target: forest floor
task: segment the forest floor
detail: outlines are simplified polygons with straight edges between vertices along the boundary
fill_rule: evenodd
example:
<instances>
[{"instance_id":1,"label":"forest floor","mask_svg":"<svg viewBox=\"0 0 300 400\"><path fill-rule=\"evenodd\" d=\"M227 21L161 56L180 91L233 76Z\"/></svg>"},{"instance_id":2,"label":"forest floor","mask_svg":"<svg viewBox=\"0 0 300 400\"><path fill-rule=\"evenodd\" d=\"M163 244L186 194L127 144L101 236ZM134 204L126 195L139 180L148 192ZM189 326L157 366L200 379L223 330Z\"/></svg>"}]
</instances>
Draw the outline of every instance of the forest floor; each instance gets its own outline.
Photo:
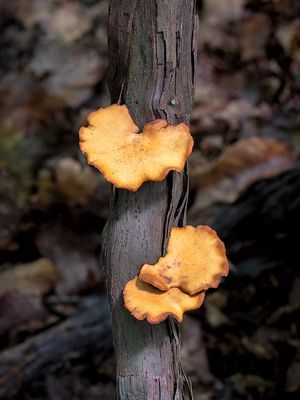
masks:
<instances>
[{"instance_id":1,"label":"forest floor","mask_svg":"<svg viewBox=\"0 0 300 400\"><path fill-rule=\"evenodd\" d=\"M0 399L53 400L64 399L107 400L114 399L114 360L107 307L104 295L103 273L99 265L101 232L108 216L110 187L94 169L88 166L78 147L78 128L85 123L89 112L110 102L105 80L107 61L106 25L107 5L103 0L12 0L0 3L1 47L0 73ZM296 0L206 0L198 2L200 23L195 102L191 123L195 146L190 162L191 187L188 221L191 225L208 224L215 228L226 245L232 271L218 289L208 294L204 306L186 317L182 330L182 353L184 366L193 383L196 400L225 400L300 399L300 273L299 264L300 172L299 154L300 146L300 3Z\"/></svg>"}]
</instances>

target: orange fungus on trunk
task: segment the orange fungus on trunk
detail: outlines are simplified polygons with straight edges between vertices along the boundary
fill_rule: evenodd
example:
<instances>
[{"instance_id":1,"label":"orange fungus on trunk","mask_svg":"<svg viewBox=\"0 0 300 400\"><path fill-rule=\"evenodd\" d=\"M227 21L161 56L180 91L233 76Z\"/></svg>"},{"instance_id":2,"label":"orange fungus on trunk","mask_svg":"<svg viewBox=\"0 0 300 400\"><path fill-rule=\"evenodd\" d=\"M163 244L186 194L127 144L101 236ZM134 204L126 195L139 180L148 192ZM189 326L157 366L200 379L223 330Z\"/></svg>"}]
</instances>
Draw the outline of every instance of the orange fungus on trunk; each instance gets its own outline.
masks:
<instances>
[{"instance_id":1,"label":"orange fungus on trunk","mask_svg":"<svg viewBox=\"0 0 300 400\"><path fill-rule=\"evenodd\" d=\"M130 115L126 105L111 105L91 113L88 118L89 127L81 127L79 134L80 138L80 148L87 157L88 163L96 167L109 182L113 183L116 187L135 191L146 181L160 181L164 179L170 170L179 172L183 170L186 161L191 153L193 145L193 139L186 124L170 125L164 120L155 120L145 125L143 131L139 134L139 129L135 124Z\"/></svg>"},{"instance_id":2,"label":"orange fungus on trunk","mask_svg":"<svg viewBox=\"0 0 300 400\"><path fill-rule=\"evenodd\" d=\"M229 266L226 255L225 247L223 243L219 238L214 230L207 226L200 226L194 227L188 225L182 228L172 228L167 250L166 256L160 258L155 265L145 264L142 268L139 276L141 280L150 284L164 291L174 288L179 288L183 291L191 295L200 292L209 288L216 288L219 284L221 277L227 275L229 271Z\"/></svg>"},{"instance_id":3,"label":"orange fungus on trunk","mask_svg":"<svg viewBox=\"0 0 300 400\"><path fill-rule=\"evenodd\" d=\"M124 302L126 307L136 319L141 320L146 318L149 323L154 324L160 323L170 316L176 318L177 322L182 322L183 318L183 312L196 309L202 305L205 295L203 292L193 296L188 295L177 288L171 289L165 292L155 288L153 286L143 282L137 277L136 277L127 283L124 290Z\"/></svg>"}]
</instances>

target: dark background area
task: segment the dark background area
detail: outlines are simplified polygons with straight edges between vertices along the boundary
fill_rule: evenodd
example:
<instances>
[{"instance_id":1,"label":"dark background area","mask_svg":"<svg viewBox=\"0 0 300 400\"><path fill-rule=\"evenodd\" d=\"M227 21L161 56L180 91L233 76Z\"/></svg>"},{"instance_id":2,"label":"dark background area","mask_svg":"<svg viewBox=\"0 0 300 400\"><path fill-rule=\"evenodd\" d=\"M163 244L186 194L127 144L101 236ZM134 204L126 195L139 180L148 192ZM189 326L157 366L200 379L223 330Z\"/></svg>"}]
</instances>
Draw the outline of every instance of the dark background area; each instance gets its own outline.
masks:
<instances>
[{"instance_id":1,"label":"dark background area","mask_svg":"<svg viewBox=\"0 0 300 400\"><path fill-rule=\"evenodd\" d=\"M107 3L100 0L1 0L0 5L0 104L0 399L114 399L114 361L107 308L104 296L103 273L99 264L101 233L108 215L110 186L96 170L88 166L78 147L78 131L91 110L110 104L105 78L107 63L106 25ZM192 380L196 400L271 399L298 399L300 395L300 283L299 262L300 166L298 159L300 144L299 90L300 82L300 2L296 0L206 0L198 2L200 23L197 79L191 127L195 143L189 166L191 180L188 222L193 225L210 224L226 244L232 271L217 290L209 292L201 309L186 316L182 328L183 343L182 350L184 368Z\"/></svg>"}]
</instances>

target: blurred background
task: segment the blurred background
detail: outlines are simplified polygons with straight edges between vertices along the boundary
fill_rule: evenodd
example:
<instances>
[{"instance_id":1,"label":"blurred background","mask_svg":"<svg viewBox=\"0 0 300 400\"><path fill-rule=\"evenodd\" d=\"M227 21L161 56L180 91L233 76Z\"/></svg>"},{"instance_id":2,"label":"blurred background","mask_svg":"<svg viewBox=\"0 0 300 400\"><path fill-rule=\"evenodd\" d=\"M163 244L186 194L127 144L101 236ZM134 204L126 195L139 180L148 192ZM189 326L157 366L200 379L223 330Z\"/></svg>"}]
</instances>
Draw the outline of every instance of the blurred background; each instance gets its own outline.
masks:
<instances>
[{"instance_id":1,"label":"blurred background","mask_svg":"<svg viewBox=\"0 0 300 400\"><path fill-rule=\"evenodd\" d=\"M103 0L0 0L0 41L0 399L64 399L107 400L114 399L114 360L107 307L104 296L103 274L99 266L101 232L108 215L110 187L95 169L88 167L78 148L78 131L90 111L110 103L105 78L107 63L106 25L107 3ZM195 146L190 163L191 188L188 220L190 224L208 224L214 227L226 244L232 272L218 290L209 292L203 308L186 316L183 326L183 364L193 383L196 400L269 399L300 399L300 273L299 266L300 166L298 159L300 144L300 0L198 0L200 22L197 79L194 108L191 123Z\"/></svg>"}]
</instances>

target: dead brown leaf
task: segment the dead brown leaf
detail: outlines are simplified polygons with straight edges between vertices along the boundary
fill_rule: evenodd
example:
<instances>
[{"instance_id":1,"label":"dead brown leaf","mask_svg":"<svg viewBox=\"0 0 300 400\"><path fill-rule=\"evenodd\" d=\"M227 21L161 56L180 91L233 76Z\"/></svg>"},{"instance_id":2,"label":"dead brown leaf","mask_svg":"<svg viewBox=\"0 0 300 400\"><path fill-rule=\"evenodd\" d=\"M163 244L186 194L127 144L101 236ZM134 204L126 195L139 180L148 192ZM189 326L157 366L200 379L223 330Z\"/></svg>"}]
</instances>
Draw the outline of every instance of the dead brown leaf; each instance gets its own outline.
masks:
<instances>
[{"instance_id":1,"label":"dead brown leaf","mask_svg":"<svg viewBox=\"0 0 300 400\"><path fill-rule=\"evenodd\" d=\"M240 373L236 373L229 378L230 380L234 385L238 393L243 394L247 393L250 389L254 389L258 391L258 393L264 393L268 390L272 388L272 382L266 380L256 375L244 375Z\"/></svg>"},{"instance_id":2,"label":"dead brown leaf","mask_svg":"<svg viewBox=\"0 0 300 400\"><path fill-rule=\"evenodd\" d=\"M277 39L284 49L285 53L291 58L291 71L296 81L298 81L298 88L299 86L300 62L300 20L299 18L287 23L281 25L277 31Z\"/></svg>"},{"instance_id":3,"label":"dead brown leaf","mask_svg":"<svg viewBox=\"0 0 300 400\"><path fill-rule=\"evenodd\" d=\"M16 232L21 219L23 215L26 211L28 207L27 205L28 195L25 189L22 193L19 189L19 186L15 180L11 179L2 171L0 173L0 243L0 249L5 249L9 246L12 239Z\"/></svg>"},{"instance_id":4,"label":"dead brown leaf","mask_svg":"<svg viewBox=\"0 0 300 400\"><path fill-rule=\"evenodd\" d=\"M300 362L299 360L294 362L289 366L287 373L287 375L286 390L289 392L294 392L300 389Z\"/></svg>"},{"instance_id":5,"label":"dead brown leaf","mask_svg":"<svg viewBox=\"0 0 300 400\"><path fill-rule=\"evenodd\" d=\"M293 57L293 53L299 51L300 49L299 43L300 27L300 19L298 18L289 23L283 24L282 23L276 33L277 38L279 42L282 46L287 54Z\"/></svg>"},{"instance_id":6,"label":"dead brown leaf","mask_svg":"<svg viewBox=\"0 0 300 400\"><path fill-rule=\"evenodd\" d=\"M39 305L27 295L17 290L12 290L4 293L0 295L0 337L10 332L15 328L23 323L33 319L40 318L43 314Z\"/></svg>"},{"instance_id":7,"label":"dead brown leaf","mask_svg":"<svg viewBox=\"0 0 300 400\"><path fill-rule=\"evenodd\" d=\"M200 47L206 45L207 45L211 48L224 50L228 52L235 51L237 47L237 41L236 37L229 35L226 31L226 27L228 23L232 23L239 20L243 12L244 0L229 0L225 2L221 2L217 0L211 0L204 3L203 9L200 15L199 35L198 35Z\"/></svg>"},{"instance_id":8,"label":"dead brown leaf","mask_svg":"<svg viewBox=\"0 0 300 400\"><path fill-rule=\"evenodd\" d=\"M61 204L65 204L70 210L79 205L78 212L84 211L100 218L107 219L109 208L110 185L107 184L102 175L97 172L94 168L86 165L85 161L82 163L70 157L54 157L46 161L45 167L39 170L36 182L37 190L30 198L32 204L37 209L45 211L50 209L52 205Z\"/></svg>"},{"instance_id":9,"label":"dead brown leaf","mask_svg":"<svg viewBox=\"0 0 300 400\"><path fill-rule=\"evenodd\" d=\"M222 310L226 305L228 300L228 296L225 292L215 291L206 295L205 303L204 303L206 319L210 326L217 328L223 325L227 325L231 323L228 317Z\"/></svg>"},{"instance_id":10,"label":"dead brown leaf","mask_svg":"<svg viewBox=\"0 0 300 400\"><path fill-rule=\"evenodd\" d=\"M97 51L79 46L74 47L55 42L42 42L37 48L34 56L31 61L29 68L38 78L43 79L42 86L47 94L56 97L66 104L72 107L76 107L83 103L92 93L93 86L99 81L103 79L106 67L106 57L101 57Z\"/></svg>"},{"instance_id":11,"label":"dead brown leaf","mask_svg":"<svg viewBox=\"0 0 300 400\"><path fill-rule=\"evenodd\" d=\"M196 167L191 170L191 183L192 187L197 188L198 192L194 203L190 211L190 218L197 216L200 211L215 203L232 203L238 198L241 192L257 181L276 175L292 167L296 161L296 154L285 144L269 138L251 137L252 138L242 139L234 144L227 147L222 154L214 161L208 164Z\"/></svg>"},{"instance_id":12,"label":"dead brown leaf","mask_svg":"<svg viewBox=\"0 0 300 400\"><path fill-rule=\"evenodd\" d=\"M46 293L54 287L58 280L57 271L51 261L45 258L41 258L33 262L26 264L21 264L17 266L8 268L0 272L0 295L13 290L17 290L23 293L34 295L38 295Z\"/></svg>"},{"instance_id":13,"label":"dead brown leaf","mask_svg":"<svg viewBox=\"0 0 300 400\"><path fill-rule=\"evenodd\" d=\"M243 20L240 22L239 33L239 41L240 45L241 57L243 61L249 61L255 59L261 58L265 56L265 49L271 32L271 28L270 21L269 17L263 14L258 13L254 13L247 21Z\"/></svg>"},{"instance_id":14,"label":"dead brown leaf","mask_svg":"<svg viewBox=\"0 0 300 400\"><path fill-rule=\"evenodd\" d=\"M57 189L67 203L71 206L78 204L82 205L87 203L94 193L97 187L103 179L101 175L91 168L87 166L81 166L79 162L71 158L67 157L60 160L56 166L55 173L57 185Z\"/></svg>"},{"instance_id":15,"label":"dead brown leaf","mask_svg":"<svg viewBox=\"0 0 300 400\"><path fill-rule=\"evenodd\" d=\"M300 308L300 279L296 278L293 283L292 287L289 294L289 302L274 310L274 312L269 316L267 320L268 324L273 324L277 322L284 316L293 312Z\"/></svg>"},{"instance_id":16,"label":"dead brown leaf","mask_svg":"<svg viewBox=\"0 0 300 400\"><path fill-rule=\"evenodd\" d=\"M261 120L266 119L271 117L271 111L268 105L263 103L258 106L256 106L248 101L243 99L240 99L229 102L224 108L215 113L215 119L225 122L229 130L235 131L239 130L244 123L248 120Z\"/></svg>"},{"instance_id":17,"label":"dead brown leaf","mask_svg":"<svg viewBox=\"0 0 300 400\"><path fill-rule=\"evenodd\" d=\"M59 6L53 7L50 2L41 5L41 1L34 1L35 8L37 12L30 14L35 17L35 22L39 23L49 39L53 39L69 43L79 39L91 29L93 22L91 16L84 7L77 3L73 2L59 4Z\"/></svg>"},{"instance_id":18,"label":"dead brown leaf","mask_svg":"<svg viewBox=\"0 0 300 400\"><path fill-rule=\"evenodd\" d=\"M266 343L259 342L258 340L253 339L246 336L241 337L241 344L249 353L254 354L256 358L261 359L270 359L274 358L274 351L272 347Z\"/></svg>"},{"instance_id":19,"label":"dead brown leaf","mask_svg":"<svg viewBox=\"0 0 300 400\"><path fill-rule=\"evenodd\" d=\"M12 266L0 271L0 335L13 334L23 328L26 330L39 329L46 323L48 316L42 302L43 295L44 295L54 288L58 280L58 275L54 265L47 259L41 258L33 262Z\"/></svg>"},{"instance_id":20,"label":"dead brown leaf","mask_svg":"<svg viewBox=\"0 0 300 400\"><path fill-rule=\"evenodd\" d=\"M56 287L56 292L60 294L77 294L85 291L89 289L97 287L101 281L102 277L95 254L97 245L100 241L99 235L82 233L79 235L65 226L57 224L43 226L36 239L37 244L40 251L44 256L50 259L54 262L60 277Z\"/></svg>"},{"instance_id":21,"label":"dead brown leaf","mask_svg":"<svg viewBox=\"0 0 300 400\"><path fill-rule=\"evenodd\" d=\"M257 125L269 121L272 116L272 111L269 105L265 103L261 103L257 105L250 101L242 98L230 101L230 95L235 95L235 92L243 90L244 81L237 74L228 79L224 79L220 82L213 76L199 78L199 83L200 87L196 92L196 102L192 116L192 128L194 134L200 133L202 138L204 134L216 135L222 134L224 137L249 136L250 131L252 136L259 133Z\"/></svg>"}]
</instances>

